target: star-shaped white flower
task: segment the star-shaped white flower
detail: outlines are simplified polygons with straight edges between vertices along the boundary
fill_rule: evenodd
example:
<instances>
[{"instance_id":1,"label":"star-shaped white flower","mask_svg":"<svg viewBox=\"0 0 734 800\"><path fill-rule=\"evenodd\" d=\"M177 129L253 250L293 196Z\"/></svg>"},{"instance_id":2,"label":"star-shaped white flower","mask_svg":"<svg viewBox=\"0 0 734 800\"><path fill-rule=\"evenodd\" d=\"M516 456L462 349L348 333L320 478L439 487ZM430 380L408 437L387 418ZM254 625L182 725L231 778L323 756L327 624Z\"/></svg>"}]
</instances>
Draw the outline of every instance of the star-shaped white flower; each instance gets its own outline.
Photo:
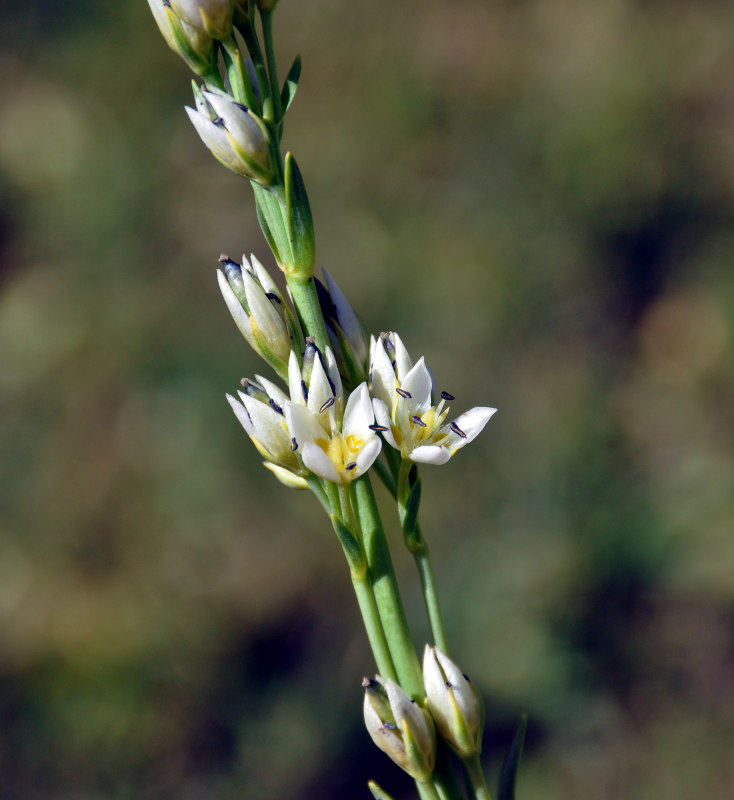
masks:
<instances>
[{"instance_id":1,"label":"star-shaped white flower","mask_svg":"<svg viewBox=\"0 0 734 800\"><path fill-rule=\"evenodd\" d=\"M470 442L479 434L497 409L488 407L474 407L447 424L446 419L449 413L448 403L455 399L448 392L441 392L439 403L434 406L432 400L433 381L423 357L413 364L399 336L395 333L388 333L371 339L370 380L374 411L377 425L390 445L401 452L403 458L419 463L444 464L461 448Z\"/></svg>"},{"instance_id":2,"label":"star-shaped white flower","mask_svg":"<svg viewBox=\"0 0 734 800\"><path fill-rule=\"evenodd\" d=\"M325 369L318 349L309 342L304 358L304 367L300 370L295 354L291 355L289 367L289 385L291 400L285 403L284 412L287 425L293 444L305 467L320 477L341 484L347 484L367 471L381 450L381 441L373 429L374 414L367 386L363 381L349 396L342 414L342 387L333 355L327 347Z\"/></svg>"}]
</instances>

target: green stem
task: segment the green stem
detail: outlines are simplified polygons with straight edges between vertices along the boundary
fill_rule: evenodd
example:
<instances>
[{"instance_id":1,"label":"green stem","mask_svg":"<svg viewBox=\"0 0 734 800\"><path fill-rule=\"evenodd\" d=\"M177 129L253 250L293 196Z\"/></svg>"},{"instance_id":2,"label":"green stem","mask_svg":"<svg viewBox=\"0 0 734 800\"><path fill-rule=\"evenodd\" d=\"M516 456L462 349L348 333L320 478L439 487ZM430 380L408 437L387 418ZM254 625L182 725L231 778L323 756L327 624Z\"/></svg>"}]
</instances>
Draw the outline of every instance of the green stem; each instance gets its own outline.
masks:
<instances>
[{"instance_id":1,"label":"green stem","mask_svg":"<svg viewBox=\"0 0 734 800\"><path fill-rule=\"evenodd\" d=\"M314 278L303 279L295 276L289 276L287 281L291 296L305 334L314 337L317 347L324 353L329 340L318 299Z\"/></svg>"},{"instance_id":2,"label":"green stem","mask_svg":"<svg viewBox=\"0 0 734 800\"><path fill-rule=\"evenodd\" d=\"M422 534L421 527L416 523L411 531L405 529L407 513L406 505L411 491L409 478L411 470L414 466L411 461L404 459L400 467L397 489L398 508L406 545L413 555L420 579L425 606L434 643L439 649L448 655L448 648L433 569L428 546Z\"/></svg>"},{"instance_id":3,"label":"green stem","mask_svg":"<svg viewBox=\"0 0 734 800\"><path fill-rule=\"evenodd\" d=\"M367 562L382 623L401 686L412 696L419 698L424 696L422 673L399 592L386 538L368 475L363 475L352 483L353 499L362 533Z\"/></svg>"},{"instance_id":4,"label":"green stem","mask_svg":"<svg viewBox=\"0 0 734 800\"><path fill-rule=\"evenodd\" d=\"M491 800L491 798L480 762L479 753L462 760L466 768L466 773L469 779L475 800Z\"/></svg>"},{"instance_id":5,"label":"green stem","mask_svg":"<svg viewBox=\"0 0 734 800\"><path fill-rule=\"evenodd\" d=\"M441 796L432 782L422 782L416 781L416 784L421 800L442 800Z\"/></svg>"},{"instance_id":6,"label":"green stem","mask_svg":"<svg viewBox=\"0 0 734 800\"><path fill-rule=\"evenodd\" d=\"M280 91L273 40L272 19L273 11L261 11L262 28L266 54L267 67L269 75L271 98L272 96L274 122L276 126L280 123L282 113Z\"/></svg>"}]
</instances>

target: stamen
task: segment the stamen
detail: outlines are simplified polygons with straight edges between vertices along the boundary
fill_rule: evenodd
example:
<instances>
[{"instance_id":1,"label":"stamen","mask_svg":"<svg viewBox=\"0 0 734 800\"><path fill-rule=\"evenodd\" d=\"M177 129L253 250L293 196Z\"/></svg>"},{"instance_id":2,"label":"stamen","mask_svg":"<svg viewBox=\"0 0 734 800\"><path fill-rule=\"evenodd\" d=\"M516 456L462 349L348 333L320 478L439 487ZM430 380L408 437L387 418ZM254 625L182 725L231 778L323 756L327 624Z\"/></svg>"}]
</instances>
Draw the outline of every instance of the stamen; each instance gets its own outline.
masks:
<instances>
[{"instance_id":1,"label":"stamen","mask_svg":"<svg viewBox=\"0 0 734 800\"><path fill-rule=\"evenodd\" d=\"M233 104L241 109L246 112L249 112L249 109L247 107L240 103L235 101Z\"/></svg>"},{"instance_id":2,"label":"stamen","mask_svg":"<svg viewBox=\"0 0 734 800\"><path fill-rule=\"evenodd\" d=\"M352 463L347 464L345 468L345 469L350 471L356 469L358 463L354 462L350 462Z\"/></svg>"},{"instance_id":3,"label":"stamen","mask_svg":"<svg viewBox=\"0 0 734 800\"><path fill-rule=\"evenodd\" d=\"M337 394L336 393L336 388L334 383L331 378L327 375L327 380L328 382L333 395Z\"/></svg>"},{"instance_id":4,"label":"stamen","mask_svg":"<svg viewBox=\"0 0 734 800\"><path fill-rule=\"evenodd\" d=\"M277 303L277 304L281 304L281 300L280 299L275 293L271 292L267 292L266 295L267 298Z\"/></svg>"},{"instance_id":5,"label":"stamen","mask_svg":"<svg viewBox=\"0 0 734 800\"><path fill-rule=\"evenodd\" d=\"M415 415L410 418L413 423L420 426L421 427L426 428L427 426L419 416Z\"/></svg>"},{"instance_id":6,"label":"stamen","mask_svg":"<svg viewBox=\"0 0 734 800\"><path fill-rule=\"evenodd\" d=\"M440 394L441 399L448 401L452 401L456 398L451 394L443 390Z\"/></svg>"},{"instance_id":7,"label":"stamen","mask_svg":"<svg viewBox=\"0 0 734 800\"><path fill-rule=\"evenodd\" d=\"M324 402L321 406L318 413L322 413L335 403L335 398L332 396Z\"/></svg>"},{"instance_id":8,"label":"stamen","mask_svg":"<svg viewBox=\"0 0 734 800\"><path fill-rule=\"evenodd\" d=\"M298 445L295 437L293 437L291 441L292 441L291 450L295 452L298 448Z\"/></svg>"},{"instance_id":9,"label":"stamen","mask_svg":"<svg viewBox=\"0 0 734 800\"><path fill-rule=\"evenodd\" d=\"M449 426L451 430L462 438L467 438L466 434L456 423L452 421Z\"/></svg>"},{"instance_id":10,"label":"stamen","mask_svg":"<svg viewBox=\"0 0 734 800\"><path fill-rule=\"evenodd\" d=\"M378 424L374 424L367 426L372 430L378 432L383 432L388 430L387 426L383 426Z\"/></svg>"},{"instance_id":11,"label":"stamen","mask_svg":"<svg viewBox=\"0 0 734 800\"><path fill-rule=\"evenodd\" d=\"M218 260L223 266L228 265L233 265L239 267L241 266L226 254L221 253Z\"/></svg>"},{"instance_id":12,"label":"stamen","mask_svg":"<svg viewBox=\"0 0 734 800\"><path fill-rule=\"evenodd\" d=\"M308 401L308 389L304 380L301 380L301 388L303 397L306 402Z\"/></svg>"},{"instance_id":13,"label":"stamen","mask_svg":"<svg viewBox=\"0 0 734 800\"><path fill-rule=\"evenodd\" d=\"M389 722L385 722L383 725L384 729L385 729L390 731L397 730L397 725L394 723Z\"/></svg>"},{"instance_id":14,"label":"stamen","mask_svg":"<svg viewBox=\"0 0 734 800\"><path fill-rule=\"evenodd\" d=\"M396 387L396 392L402 397L406 399L411 399L412 397L411 393L403 389L398 387L397 389Z\"/></svg>"},{"instance_id":15,"label":"stamen","mask_svg":"<svg viewBox=\"0 0 734 800\"><path fill-rule=\"evenodd\" d=\"M269 404L272 409L277 413L281 415L283 415L283 411L281 407L277 405L274 399L270 398L269 400Z\"/></svg>"},{"instance_id":16,"label":"stamen","mask_svg":"<svg viewBox=\"0 0 734 800\"><path fill-rule=\"evenodd\" d=\"M448 688L452 688L452 686L451 682L447 681L445 681L445 686Z\"/></svg>"}]
</instances>

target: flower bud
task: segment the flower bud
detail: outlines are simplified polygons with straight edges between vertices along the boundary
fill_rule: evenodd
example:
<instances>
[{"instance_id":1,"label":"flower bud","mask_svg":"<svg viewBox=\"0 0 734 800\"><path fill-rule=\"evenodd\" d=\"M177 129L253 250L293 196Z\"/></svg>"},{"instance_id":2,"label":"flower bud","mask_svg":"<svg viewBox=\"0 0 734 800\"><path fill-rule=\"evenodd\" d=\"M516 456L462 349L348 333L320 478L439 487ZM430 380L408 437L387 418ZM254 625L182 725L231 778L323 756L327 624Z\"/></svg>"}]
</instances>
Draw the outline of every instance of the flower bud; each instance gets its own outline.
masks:
<instances>
[{"instance_id":1,"label":"flower bud","mask_svg":"<svg viewBox=\"0 0 734 800\"><path fill-rule=\"evenodd\" d=\"M427 645L424 652L423 673L428 706L439 733L461 757L467 757L477 754L481 751L481 740L483 720L480 698L475 688L454 662L438 649Z\"/></svg>"},{"instance_id":2,"label":"flower bud","mask_svg":"<svg viewBox=\"0 0 734 800\"><path fill-rule=\"evenodd\" d=\"M169 0L172 7L176 14L190 25L204 31L215 39L224 40L231 32L233 8L232 0Z\"/></svg>"},{"instance_id":3,"label":"flower bud","mask_svg":"<svg viewBox=\"0 0 734 800\"><path fill-rule=\"evenodd\" d=\"M383 681L365 678L362 685L365 691L364 700L364 718L367 729L375 744L418 782L429 781L435 762L435 731L428 713L390 678Z\"/></svg>"},{"instance_id":4,"label":"flower bud","mask_svg":"<svg viewBox=\"0 0 734 800\"><path fill-rule=\"evenodd\" d=\"M317 280L316 284L319 302L326 325L332 349L335 354L341 375L350 388L367 379L369 354L366 332L355 313L331 275L323 268L325 285Z\"/></svg>"},{"instance_id":5,"label":"flower bud","mask_svg":"<svg viewBox=\"0 0 734 800\"><path fill-rule=\"evenodd\" d=\"M213 40L206 32L189 24L173 11L168 0L147 0L159 29L169 47L186 61L189 67L198 75L202 76L208 72L211 66L211 60L213 48Z\"/></svg>"},{"instance_id":6,"label":"flower bud","mask_svg":"<svg viewBox=\"0 0 734 800\"><path fill-rule=\"evenodd\" d=\"M215 88L201 90L194 86L196 110L186 106L186 111L199 136L215 157L225 166L237 174L251 179L265 186L272 184L277 171L268 131L262 120L223 91Z\"/></svg>"},{"instance_id":7,"label":"flower bud","mask_svg":"<svg viewBox=\"0 0 734 800\"><path fill-rule=\"evenodd\" d=\"M295 339L295 324L281 294L263 266L253 256L250 264L244 256L242 266L225 256L219 258L223 268L217 273L220 290L236 324L250 346L275 369L281 377L287 378L289 356Z\"/></svg>"}]
</instances>

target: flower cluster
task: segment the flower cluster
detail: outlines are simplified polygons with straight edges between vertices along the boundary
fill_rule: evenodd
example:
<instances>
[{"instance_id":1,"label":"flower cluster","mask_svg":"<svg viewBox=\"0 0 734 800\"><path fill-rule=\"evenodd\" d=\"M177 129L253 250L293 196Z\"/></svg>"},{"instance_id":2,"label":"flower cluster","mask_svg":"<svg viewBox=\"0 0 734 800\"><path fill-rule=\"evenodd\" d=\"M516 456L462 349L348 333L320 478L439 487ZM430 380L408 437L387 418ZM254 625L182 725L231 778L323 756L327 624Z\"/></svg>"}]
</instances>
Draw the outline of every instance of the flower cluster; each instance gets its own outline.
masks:
<instances>
[{"instance_id":1,"label":"flower cluster","mask_svg":"<svg viewBox=\"0 0 734 800\"><path fill-rule=\"evenodd\" d=\"M331 276L326 273L328 296L334 309L330 332L342 358L338 360L329 346L323 354L309 337L301 360L294 348L295 339L291 315L279 291L265 269L253 256L250 264L243 258L242 267L224 256L219 277L221 291L237 325L250 345L272 365L281 377L287 378L288 394L259 375L255 382L245 381L239 399L227 396L241 423L266 461L266 466L290 486L305 486L304 475L311 474L339 484L347 484L367 471L380 453L382 442L378 434L405 459L417 463L443 464L479 434L497 409L479 406L448 422L450 394L441 392L438 404L434 404L433 381L422 357L414 364L397 333L384 333L370 340L367 381L360 382L345 398L343 376L347 382L357 373L366 352L362 327Z\"/></svg>"}]
</instances>

